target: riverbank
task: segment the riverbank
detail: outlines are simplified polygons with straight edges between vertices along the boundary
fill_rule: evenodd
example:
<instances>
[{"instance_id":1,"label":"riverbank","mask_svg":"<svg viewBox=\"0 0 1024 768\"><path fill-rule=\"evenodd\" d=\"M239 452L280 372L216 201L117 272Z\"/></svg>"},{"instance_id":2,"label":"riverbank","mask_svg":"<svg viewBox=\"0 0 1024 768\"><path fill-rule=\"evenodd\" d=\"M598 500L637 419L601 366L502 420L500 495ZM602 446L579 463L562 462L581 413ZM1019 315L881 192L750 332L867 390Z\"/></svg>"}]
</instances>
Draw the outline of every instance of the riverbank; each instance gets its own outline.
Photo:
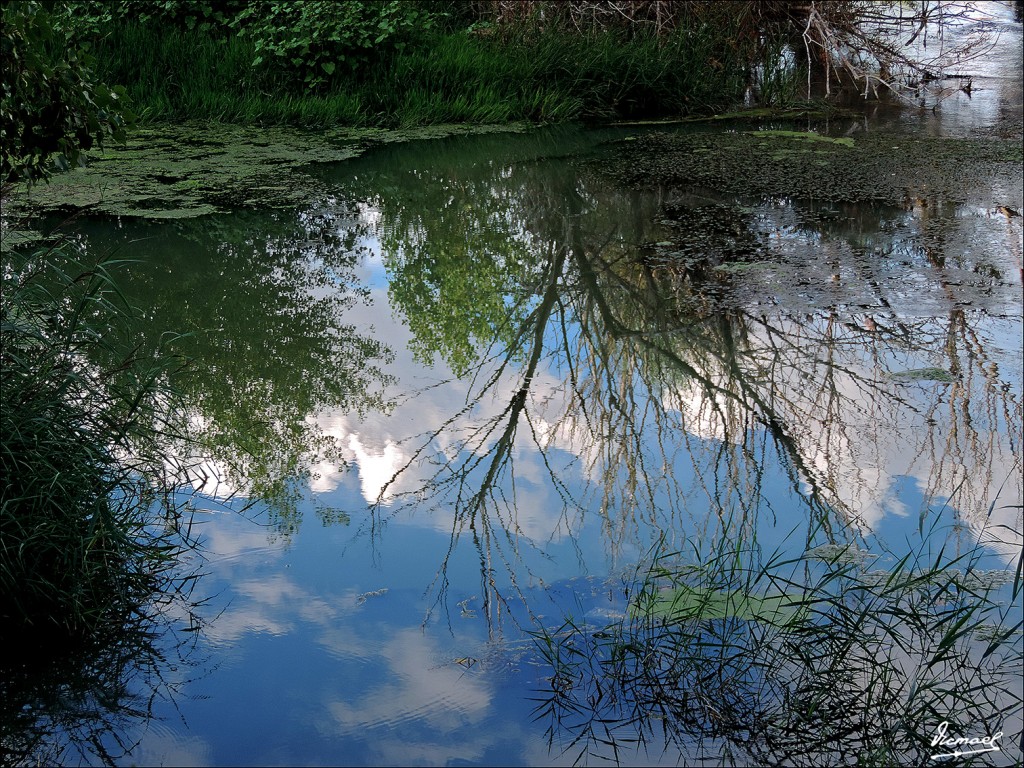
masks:
<instances>
[{"instance_id":1,"label":"riverbank","mask_svg":"<svg viewBox=\"0 0 1024 768\"><path fill-rule=\"evenodd\" d=\"M788 15L763 3L631 4L612 15L569 3L348 2L344 3L163 3L160 7L126 0L103 8L72 2L64 25L94 58L96 75L104 82L124 85L128 104L142 121L215 120L242 124L403 128L440 123L552 122L649 118L710 113L741 103L752 88L762 103L779 104L795 100L802 74L797 67L779 68Z\"/></svg>"},{"instance_id":2,"label":"riverbank","mask_svg":"<svg viewBox=\"0 0 1024 768\"><path fill-rule=\"evenodd\" d=\"M251 62L257 55L251 42L236 37L223 41L195 31L178 31L127 23L119 26L97 46L101 78L126 85L129 102L144 121L218 120L243 124L404 128L441 123L554 122L637 118L710 112L742 101L748 78L741 56L729 50L724 40L696 34L680 35L666 42L650 37L625 40L610 32L587 37L556 32L504 41L464 31L438 35L422 45L397 51L350 77L333 79L317 89L289 83L276 76L254 74Z\"/></svg>"}]
</instances>

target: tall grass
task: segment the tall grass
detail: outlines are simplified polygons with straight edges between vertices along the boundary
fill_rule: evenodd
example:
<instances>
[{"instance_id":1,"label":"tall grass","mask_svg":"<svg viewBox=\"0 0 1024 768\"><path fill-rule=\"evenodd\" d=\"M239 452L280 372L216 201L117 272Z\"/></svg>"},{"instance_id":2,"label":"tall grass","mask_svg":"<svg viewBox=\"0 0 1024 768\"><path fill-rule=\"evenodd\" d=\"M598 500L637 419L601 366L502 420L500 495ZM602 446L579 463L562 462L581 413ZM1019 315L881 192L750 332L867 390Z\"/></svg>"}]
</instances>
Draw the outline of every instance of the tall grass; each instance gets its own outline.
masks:
<instances>
[{"instance_id":1,"label":"tall grass","mask_svg":"<svg viewBox=\"0 0 1024 768\"><path fill-rule=\"evenodd\" d=\"M916 548L886 565L853 545L822 544L799 555L765 552L743 536L724 536L708 546L694 541L689 552L661 552L630 589L628 617L606 627L588 627L572 622L536 635L541 655L550 668L549 688L539 693L536 717L549 719L550 735L572 750L580 763L590 754L619 758L621 750L676 748L686 758L718 755L722 765L922 765L941 750L933 741L939 723L948 722L950 734L967 738L998 734L1003 755L1020 755L1022 638L1020 617L1021 571L983 571L981 544L954 553L945 547L941 530L924 535Z\"/></svg>"},{"instance_id":2,"label":"tall grass","mask_svg":"<svg viewBox=\"0 0 1024 768\"><path fill-rule=\"evenodd\" d=\"M175 509L161 485L163 437L170 432L170 397L164 384L165 362L137 357L128 343L128 311L120 302L111 274L115 261L86 268L66 246L38 252L17 266L4 256L0 310L0 475L5 479L0 487L0 630L6 646L25 633L83 637L141 614L154 595L171 593L182 584L176 575L176 560L183 542L175 529Z\"/></svg>"},{"instance_id":3,"label":"tall grass","mask_svg":"<svg viewBox=\"0 0 1024 768\"><path fill-rule=\"evenodd\" d=\"M152 120L210 119L315 126L408 126L445 122L487 123L526 120L549 122L684 114L715 109L741 101L748 78L749 61L727 39L726 31L704 27L681 31L667 38L639 35L628 38L615 31L573 33L552 29L539 33L521 30L487 38L465 31L435 35L421 44L388 54L353 74L336 75L326 88L312 92L269 72L257 72L250 65L257 52L245 37L212 38L200 32L130 22L118 24L95 48L102 78L125 85L135 111Z\"/></svg>"}]
</instances>

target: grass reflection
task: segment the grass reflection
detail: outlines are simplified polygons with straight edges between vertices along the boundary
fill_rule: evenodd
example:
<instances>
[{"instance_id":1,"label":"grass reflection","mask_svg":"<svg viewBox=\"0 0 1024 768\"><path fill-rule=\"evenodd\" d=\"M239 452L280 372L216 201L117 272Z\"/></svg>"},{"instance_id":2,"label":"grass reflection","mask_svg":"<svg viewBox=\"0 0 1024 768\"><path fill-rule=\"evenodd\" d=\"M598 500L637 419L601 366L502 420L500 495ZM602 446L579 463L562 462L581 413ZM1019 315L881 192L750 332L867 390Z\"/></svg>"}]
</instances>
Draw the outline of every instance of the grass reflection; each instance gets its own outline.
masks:
<instances>
[{"instance_id":1,"label":"grass reflection","mask_svg":"<svg viewBox=\"0 0 1024 768\"><path fill-rule=\"evenodd\" d=\"M172 701L201 665L195 650L202 623L181 592L158 597L122 623L110 622L86 637L70 638L55 635L50 630L19 634L5 643L0 673L0 747L7 765L118 765L131 755L159 703ZM180 620L184 608L187 620Z\"/></svg>"},{"instance_id":2,"label":"grass reflection","mask_svg":"<svg viewBox=\"0 0 1024 768\"><path fill-rule=\"evenodd\" d=\"M684 758L728 765L921 765L945 750L932 743L940 723L947 722L948 733L978 737L999 735L1000 752L976 757L985 764L1020 763L1022 641L1019 602L1022 586L1019 562L1016 576L982 570L980 546L960 555L928 549L942 539L940 533L884 569L852 547L816 547L795 558L780 551L765 553L750 541L722 538L708 547L694 541L687 551L660 553L630 589L628 618L597 630L568 623L557 630L537 633L538 646L552 671L547 689L539 692L535 716L548 720L550 744L584 762L589 758L615 756L628 749L678 749Z\"/></svg>"}]
</instances>

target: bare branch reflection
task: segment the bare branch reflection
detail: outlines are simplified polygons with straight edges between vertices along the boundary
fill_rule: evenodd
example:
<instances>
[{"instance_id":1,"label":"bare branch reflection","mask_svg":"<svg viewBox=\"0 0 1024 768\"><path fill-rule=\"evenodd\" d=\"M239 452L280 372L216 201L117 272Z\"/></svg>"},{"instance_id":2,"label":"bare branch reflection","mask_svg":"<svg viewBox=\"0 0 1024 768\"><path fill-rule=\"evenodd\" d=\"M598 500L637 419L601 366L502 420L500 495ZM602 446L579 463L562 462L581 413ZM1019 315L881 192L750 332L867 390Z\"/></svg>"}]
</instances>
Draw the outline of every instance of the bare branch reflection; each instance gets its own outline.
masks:
<instances>
[{"instance_id":1,"label":"bare branch reflection","mask_svg":"<svg viewBox=\"0 0 1024 768\"><path fill-rule=\"evenodd\" d=\"M526 601L516 579L527 549L543 557L546 541L523 526L522 464L529 455L545 469L546 502L562 506L549 536L572 536L590 515L600 516L611 561L649 546L653 530L679 547L696 531L755 530L767 520L803 520L805 548L816 531L832 544L846 544L873 533L886 516L919 515L923 520L948 505L967 529L1002 538L989 542L1008 557L1019 549L1021 405L1014 371L995 372L1006 361L998 334L1014 334L1014 322L998 317L1009 275L987 255L950 253L938 267L935 256L965 222L950 210L923 233L918 210L856 205L804 207L787 200L754 201L612 190L577 167L562 173L531 161L499 168L491 162L472 171L417 171L414 200L378 197L370 201L380 219L382 256L391 275L392 303L415 331L438 317L472 318L470 325L447 322L416 338L420 355L439 354L476 383L464 407L425 436L377 496L380 520L408 506L451 516L452 544L438 571L434 606L445 603L448 563L467 531L479 560L487 616L494 621L512 601ZM788 509L763 489L776 464L788 479ZM917 488L920 508L910 509L897 487L910 481ZM989 296L975 309L965 306L965 297ZM482 355L468 368L466 349ZM483 200L479 218L469 202Z\"/></svg>"}]
</instances>

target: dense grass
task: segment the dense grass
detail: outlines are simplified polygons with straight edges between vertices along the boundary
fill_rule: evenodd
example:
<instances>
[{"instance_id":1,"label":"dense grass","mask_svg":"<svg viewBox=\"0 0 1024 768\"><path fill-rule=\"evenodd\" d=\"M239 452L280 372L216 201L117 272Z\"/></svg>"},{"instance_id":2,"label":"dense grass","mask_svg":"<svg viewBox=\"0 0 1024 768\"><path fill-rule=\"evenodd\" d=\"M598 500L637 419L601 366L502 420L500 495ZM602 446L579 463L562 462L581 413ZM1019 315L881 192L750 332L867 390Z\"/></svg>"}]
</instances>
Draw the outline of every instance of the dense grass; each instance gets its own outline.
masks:
<instances>
[{"instance_id":1,"label":"dense grass","mask_svg":"<svg viewBox=\"0 0 1024 768\"><path fill-rule=\"evenodd\" d=\"M692 541L688 552L661 552L628 588L629 615L606 626L587 626L570 618L563 626L536 633L539 652L550 669L550 688L538 692L535 713L581 762L591 748L599 754L666 745L685 754L722 754L722 764L899 766L925 764L938 750L932 738L939 722L948 721L951 733L1002 732L1004 754L1019 754L1021 626L1018 604L1023 589L1020 560L1016 572L983 570L984 537L954 553L944 547L947 531L933 524L913 551L877 558L854 544L826 543L798 555L764 551L754 540L746 541L724 510L727 535L712 542Z\"/></svg>"},{"instance_id":2,"label":"dense grass","mask_svg":"<svg viewBox=\"0 0 1024 768\"><path fill-rule=\"evenodd\" d=\"M684 114L712 110L740 101L748 80L746 59L723 36L707 28L679 33L665 40L642 36L627 39L611 31L583 35L550 30L541 34L509 34L499 39L460 32L436 35L422 44L388 54L353 73L336 75L327 87L314 92L287 81L286 73L258 72L250 66L255 54L251 41L237 36L222 39L165 26L122 23L96 46L101 78L125 85L135 111L148 120L214 119L247 123L394 127L447 122L486 123L526 120L549 122Z\"/></svg>"},{"instance_id":3,"label":"dense grass","mask_svg":"<svg viewBox=\"0 0 1024 768\"><path fill-rule=\"evenodd\" d=\"M158 493L168 397L162 383L165 366L157 361L137 358L125 344L126 310L118 304L108 264L86 269L64 250L41 251L17 268L6 258L2 278L2 324L0 328L0 474L5 478L0 490L0 629L6 645L24 630L47 631L66 636L85 636L139 614L158 591L173 592L175 559L180 551L173 524L173 510Z\"/></svg>"}]
</instances>

